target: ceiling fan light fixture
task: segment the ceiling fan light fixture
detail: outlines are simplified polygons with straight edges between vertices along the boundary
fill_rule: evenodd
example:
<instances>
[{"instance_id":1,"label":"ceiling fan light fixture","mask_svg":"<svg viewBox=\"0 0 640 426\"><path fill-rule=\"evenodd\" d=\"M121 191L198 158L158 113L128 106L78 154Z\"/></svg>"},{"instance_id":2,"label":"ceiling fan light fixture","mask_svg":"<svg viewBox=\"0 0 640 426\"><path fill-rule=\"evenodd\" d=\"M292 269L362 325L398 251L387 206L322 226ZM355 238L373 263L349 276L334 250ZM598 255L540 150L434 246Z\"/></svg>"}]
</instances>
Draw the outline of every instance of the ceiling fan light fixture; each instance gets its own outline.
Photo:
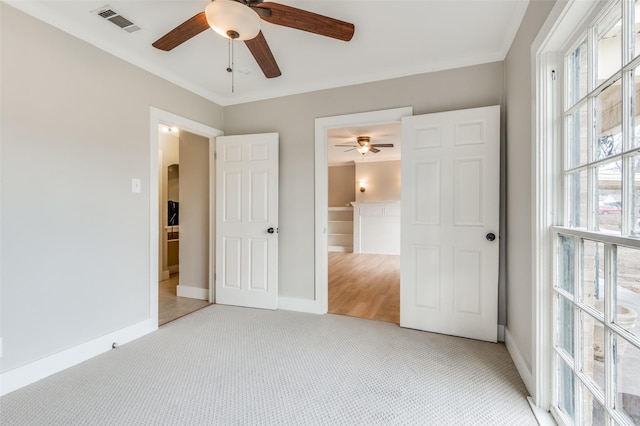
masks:
<instances>
[{"instance_id":1,"label":"ceiling fan light fixture","mask_svg":"<svg viewBox=\"0 0 640 426\"><path fill-rule=\"evenodd\" d=\"M241 40L250 40L256 37L260 31L260 17L249 7L233 0L214 0L209 3L205 9L205 16L210 27L218 34L226 38L231 38Z\"/></svg>"}]
</instances>

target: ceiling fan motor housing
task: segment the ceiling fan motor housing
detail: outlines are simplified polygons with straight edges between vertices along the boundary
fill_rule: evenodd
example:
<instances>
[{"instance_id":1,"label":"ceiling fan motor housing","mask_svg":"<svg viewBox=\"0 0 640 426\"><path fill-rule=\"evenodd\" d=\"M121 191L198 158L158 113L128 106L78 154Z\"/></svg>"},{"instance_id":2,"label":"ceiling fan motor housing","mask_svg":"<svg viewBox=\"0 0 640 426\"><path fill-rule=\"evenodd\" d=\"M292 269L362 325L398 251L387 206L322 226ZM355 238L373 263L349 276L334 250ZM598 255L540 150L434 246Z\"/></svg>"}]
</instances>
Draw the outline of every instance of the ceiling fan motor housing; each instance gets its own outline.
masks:
<instances>
[{"instance_id":1,"label":"ceiling fan motor housing","mask_svg":"<svg viewBox=\"0 0 640 426\"><path fill-rule=\"evenodd\" d=\"M358 136L357 139L358 144L362 146L367 145L369 145L370 141L370 137L368 136Z\"/></svg>"}]
</instances>

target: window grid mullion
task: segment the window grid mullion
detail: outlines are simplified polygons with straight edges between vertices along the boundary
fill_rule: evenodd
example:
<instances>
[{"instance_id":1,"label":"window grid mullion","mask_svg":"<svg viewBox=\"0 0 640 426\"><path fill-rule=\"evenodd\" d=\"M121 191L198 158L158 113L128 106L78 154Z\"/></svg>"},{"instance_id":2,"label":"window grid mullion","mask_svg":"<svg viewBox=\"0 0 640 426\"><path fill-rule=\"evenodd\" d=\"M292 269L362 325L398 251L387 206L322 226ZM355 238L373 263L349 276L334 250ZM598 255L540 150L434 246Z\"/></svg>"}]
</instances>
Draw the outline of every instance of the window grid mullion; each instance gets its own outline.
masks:
<instances>
[{"instance_id":1,"label":"window grid mullion","mask_svg":"<svg viewBox=\"0 0 640 426\"><path fill-rule=\"evenodd\" d=\"M583 246L584 240L579 237L574 237L574 253L573 266L574 270L573 307L574 322L573 333L573 351L574 365L573 369L574 379L574 413L575 423L579 425L583 424L582 420L583 414L583 407L584 401L581 376L578 374L583 368L583 358L581 355L581 325L580 310L576 304L581 299L582 268L583 264L582 260Z\"/></svg>"},{"instance_id":2,"label":"window grid mullion","mask_svg":"<svg viewBox=\"0 0 640 426\"><path fill-rule=\"evenodd\" d=\"M633 111L632 107L631 98L633 95L633 72L630 70L623 71L621 85L622 83L622 152L625 153L631 148L633 131L632 130L632 115ZM621 219L621 235L630 235L632 228L630 218L628 213L630 209L628 208L632 199L630 191L631 186L627 183L631 179L628 158L623 155L621 159L621 165L622 169L621 178L621 200L622 204ZM629 21L629 7L623 7L623 29ZM623 43L630 38L627 33L630 31L624 31L625 37L623 37ZM631 54L628 47L622 50L629 56ZM624 64L631 59L623 58ZM622 3L627 6L627 1Z\"/></svg>"},{"instance_id":3,"label":"window grid mullion","mask_svg":"<svg viewBox=\"0 0 640 426\"><path fill-rule=\"evenodd\" d=\"M610 329L607 325L611 324L613 317L615 290L613 284L613 268L615 245L608 243L604 243L604 291L605 295L604 312L604 325L603 329L604 335L604 345L605 355L604 359L605 367L605 408L610 412L614 410L615 394L615 368L613 358L615 352L613 346Z\"/></svg>"},{"instance_id":4,"label":"window grid mullion","mask_svg":"<svg viewBox=\"0 0 640 426\"><path fill-rule=\"evenodd\" d=\"M624 66L633 60L633 47L635 35L634 22L634 12L635 6L633 0L629 1L622 1L622 64L623 68L622 75L622 134L623 138L622 143L622 152L626 152L631 147L632 123L632 110L631 99L633 95L633 72L630 70L624 70ZM629 235L631 230L631 225L629 215L624 213L629 211L628 207L631 200L631 195L628 189L629 170L628 163L623 156L621 163L622 170L621 183L621 200L623 209L621 213L621 231L622 235Z\"/></svg>"},{"instance_id":5,"label":"window grid mullion","mask_svg":"<svg viewBox=\"0 0 640 426\"><path fill-rule=\"evenodd\" d=\"M622 47L621 64L623 67L633 59L634 28L633 15L633 6L632 8L633 1L622 1L621 21L622 27Z\"/></svg>"},{"instance_id":6,"label":"window grid mullion","mask_svg":"<svg viewBox=\"0 0 640 426\"><path fill-rule=\"evenodd\" d=\"M596 80L597 60L597 39L595 26L591 26L588 31L587 36L588 56L587 65L588 87L589 94L587 96L587 160L588 164L595 160L595 144L596 120L595 101L594 97L590 95L597 85ZM587 222L586 227L589 231L595 229L594 203L593 199L594 191L594 178L593 167L587 167Z\"/></svg>"}]
</instances>

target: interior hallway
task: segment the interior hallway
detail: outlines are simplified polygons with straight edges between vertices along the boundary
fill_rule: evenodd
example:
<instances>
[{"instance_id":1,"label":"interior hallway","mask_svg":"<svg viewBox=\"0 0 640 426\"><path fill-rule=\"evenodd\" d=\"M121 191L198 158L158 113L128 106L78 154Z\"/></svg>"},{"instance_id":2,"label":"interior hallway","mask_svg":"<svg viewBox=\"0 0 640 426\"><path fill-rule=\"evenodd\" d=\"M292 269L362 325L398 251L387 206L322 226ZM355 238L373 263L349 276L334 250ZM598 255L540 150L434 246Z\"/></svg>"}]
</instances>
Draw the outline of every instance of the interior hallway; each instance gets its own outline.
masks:
<instances>
[{"instance_id":1,"label":"interior hallway","mask_svg":"<svg viewBox=\"0 0 640 426\"><path fill-rule=\"evenodd\" d=\"M328 282L329 304L328 309L330 313L395 323L399 324L400 314L400 255L393 255L328 252L328 267L329 273Z\"/></svg>"},{"instance_id":2,"label":"interior hallway","mask_svg":"<svg viewBox=\"0 0 640 426\"><path fill-rule=\"evenodd\" d=\"M169 322L200 309L210 304L207 300L203 300L181 297L177 297L176 288L179 283L179 273L171 274L170 279L159 282L158 301L159 299L158 314L158 325L161 326Z\"/></svg>"}]
</instances>

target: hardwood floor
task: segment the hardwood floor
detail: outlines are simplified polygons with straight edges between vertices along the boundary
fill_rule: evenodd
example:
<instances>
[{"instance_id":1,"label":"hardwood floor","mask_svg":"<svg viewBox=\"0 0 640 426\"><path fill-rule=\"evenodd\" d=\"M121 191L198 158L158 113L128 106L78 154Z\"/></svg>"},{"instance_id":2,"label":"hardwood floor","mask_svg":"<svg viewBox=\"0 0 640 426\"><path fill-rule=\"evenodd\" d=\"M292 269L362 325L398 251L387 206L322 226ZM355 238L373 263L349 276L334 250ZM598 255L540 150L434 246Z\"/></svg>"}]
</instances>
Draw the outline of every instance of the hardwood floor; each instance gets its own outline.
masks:
<instances>
[{"instance_id":1,"label":"hardwood floor","mask_svg":"<svg viewBox=\"0 0 640 426\"><path fill-rule=\"evenodd\" d=\"M328 267L329 273L328 282L329 304L329 313L344 315L389 322L399 323L400 315L400 301L399 297L400 277L400 256L396 255L362 254L330 252L328 258Z\"/></svg>"}]
</instances>

